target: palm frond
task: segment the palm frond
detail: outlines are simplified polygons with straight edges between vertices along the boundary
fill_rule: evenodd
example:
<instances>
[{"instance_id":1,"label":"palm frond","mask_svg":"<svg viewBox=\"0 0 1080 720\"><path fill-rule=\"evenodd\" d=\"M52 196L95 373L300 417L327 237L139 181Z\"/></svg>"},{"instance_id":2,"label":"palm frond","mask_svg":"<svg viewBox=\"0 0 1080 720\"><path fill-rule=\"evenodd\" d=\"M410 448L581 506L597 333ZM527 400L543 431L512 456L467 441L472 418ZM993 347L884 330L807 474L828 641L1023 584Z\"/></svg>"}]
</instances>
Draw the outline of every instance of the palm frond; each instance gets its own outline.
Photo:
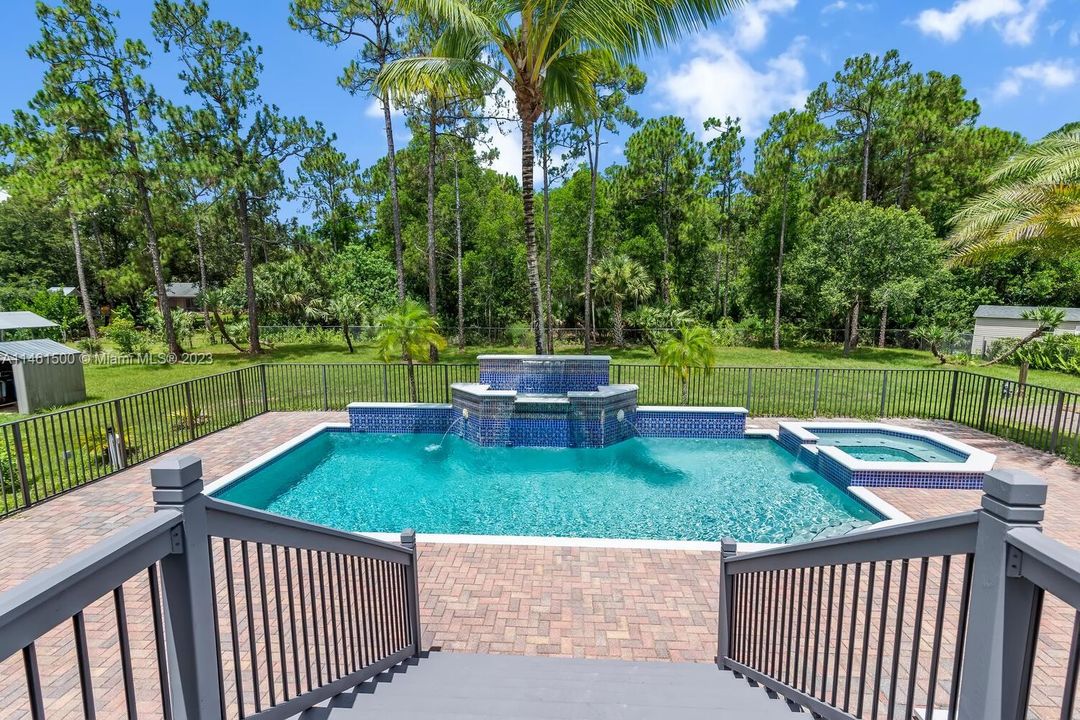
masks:
<instances>
[{"instance_id":1,"label":"palm frond","mask_svg":"<svg viewBox=\"0 0 1080 720\"><path fill-rule=\"evenodd\" d=\"M579 54L563 55L555 59L548 65L543 78L544 97L549 105L570 108L587 113L595 107L597 100L594 82L598 77L600 68L595 59L588 52Z\"/></svg>"},{"instance_id":2,"label":"palm frond","mask_svg":"<svg viewBox=\"0 0 1080 720\"><path fill-rule=\"evenodd\" d=\"M381 92L386 92L396 99L406 99L420 93L428 93L441 96L480 97L500 78L507 79L500 71L484 63L471 59L426 56L399 59L386 66L376 78L376 85Z\"/></svg>"}]
</instances>

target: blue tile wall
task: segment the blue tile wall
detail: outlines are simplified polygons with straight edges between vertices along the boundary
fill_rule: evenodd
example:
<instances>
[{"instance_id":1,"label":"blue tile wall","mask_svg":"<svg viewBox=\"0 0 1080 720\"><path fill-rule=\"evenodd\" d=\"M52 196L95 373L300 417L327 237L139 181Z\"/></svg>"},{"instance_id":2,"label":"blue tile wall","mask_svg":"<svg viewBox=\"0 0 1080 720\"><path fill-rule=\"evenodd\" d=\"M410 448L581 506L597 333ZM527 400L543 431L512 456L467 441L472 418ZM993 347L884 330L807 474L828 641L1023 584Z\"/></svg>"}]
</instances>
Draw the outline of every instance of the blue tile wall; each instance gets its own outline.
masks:
<instances>
[{"instance_id":1,"label":"blue tile wall","mask_svg":"<svg viewBox=\"0 0 1080 720\"><path fill-rule=\"evenodd\" d=\"M526 394L561 394L573 391L595 391L599 386L609 384L609 359L602 357L588 359L578 358L555 359L487 358L480 357L479 361L479 382L497 390L512 390Z\"/></svg>"},{"instance_id":2,"label":"blue tile wall","mask_svg":"<svg viewBox=\"0 0 1080 720\"><path fill-rule=\"evenodd\" d=\"M385 407L352 407L348 408L350 429L355 432L414 433L434 433L445 432L449 426L452 418L452 408L448 406L395 407L389 405Z\"/></svg>"},{"instance_id":3,"label":"blue tile wall","mask_svg":"<svg viewBox=\"0 0 1080 720\"><path fill-rule=\"evenodd\" d=\"M646 437L712 438L729 439L742 439L745 435L745 413L723 413L695 411L643 410L639 408L636 413L635 426L639 435Z\"/></svg>"}]
</instances>

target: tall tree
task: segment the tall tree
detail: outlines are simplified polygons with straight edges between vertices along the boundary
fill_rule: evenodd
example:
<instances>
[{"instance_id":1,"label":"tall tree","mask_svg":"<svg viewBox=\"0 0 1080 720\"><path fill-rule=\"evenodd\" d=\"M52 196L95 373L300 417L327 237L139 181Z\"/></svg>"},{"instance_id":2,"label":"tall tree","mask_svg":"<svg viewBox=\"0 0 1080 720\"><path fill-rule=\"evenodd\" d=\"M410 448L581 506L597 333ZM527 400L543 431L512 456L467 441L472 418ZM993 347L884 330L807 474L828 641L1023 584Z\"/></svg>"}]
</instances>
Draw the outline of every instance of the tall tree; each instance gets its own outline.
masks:
<instances>
[{"instance_id":1,"label":"tall tree","mask_svg":"<svg viewBox=\"0 0 1080 720\"><path fill-rule=\"evenodd\" d=\"M149 53L144 43L135 39L119 40L114 23L116 15L92 0L66 0L54 8L39 2L37 10L42 32L41 40L29 48L29 55L47 65L42 85L31 106L44 109L63 104L68 123L81 127L102 127L109 140L119 172L132 184L151 263L158 306L163 318L163 329L170 356L179 358L184 353L177 340L168 303L157 228L151 201L156 127L154 121L160 114L163 102L142 76L149 64Z\"/></svg>"},{"instance_id":2,"label":"tall tree","mask_svg":"<svg viewBox=\"0 0 1080 720\"><path fill-rule=\"evenodd\" d=\"M624 303L629 300L637 301L649 297L653 291L653 285L644 267L639 263L625 256L616 255L606 257L598 263L594 269L594 282L599 296L610 301L612 305L612 320L615 344L621 348L625 346L624 329Z\"/></svg>"},{"instance_id":3,"label":"tall tree","mask_svg":"<svg viewBox=\"0 0 1080 720\"><path fill-rule=\"evenodd\" d=\"M309 34L318 41L336 46L355 39L360 46L356 56L345 68L337 82L352 95L363 94L376 98L382 112L387 153L386 157L395 259L398 302L405 300L404 247L402 238L397 163L393 125L393 108L389 93L377 86L375 80L380 72L399 55L401 49L397 34L401 17L397 4L391 0L293 0L290 4L290 25L295 29Z\"/></svg>"},{"instance_id":4,"label":"tall tree","mask_svg":"<svg viewBox=\"0 0 1080 720\"><path fill-rule=\"evenodd\" d=\"M635 64L620 65L608 57L594 83L597 102L590 112L577 112L574 117L575 133L571 136L569 157L574 158L585 155L590 176L589 206L586 226L585 261L583 284L585 344L586 355L592 351L592 326L593 306L592 289L593 261L595 250L597 185L600 169L600 152L604 143L603 133L617 134L622 124L635 129L641 125L640 115L628 104L629 96L643 93L647 77Z\"/></svg>"},{"instance_id":5,"label":"tall tree","mask_svg":"<svg viewBox=\"0 0 1080 720\"><path fill-rule=\"evenodd\" d=\"M707 142L708 161L706 176L713 189L721 214L718 230L716 278L716 301L721 307L721 317L729 317L731 285L732 258L736 251L733 233L734 200L741 183L742 152L745 146L745 138L742 134L739 119L728 116L722 121L716 118L708 118L703 125L706 132L716 131L716 135Z\"/></svg>"},{"instance_id":6,"label":"tall tree","mask_svg":"<svg viewBox=\"0 0 1080 720\"><path fill-rule=\"evenodd\" d=\"M295 194L301 201L304 209L310 211L312 219L319 227L323 235L330 240L331 247L335 252L349 242L355 235L355 201L360 170L358 161L348 159L345 153L339 151L329 141L315 148L304 156L298 166L294 187Z\"/></svg>"},{"instance_id":7,"label":"tall tree","mask_svg":"<svg viewBox=\"0 0 1080 720\"><path fill-rule=\"evenodd\" d=\"M854 143L858 149L859 165L859 187L857 197L864 201L870 199L871 158L875 134L879 132L881 119L890 113L898 101L904 81L910 71L910 64L900 60L898 50L888 50L883 57L867 54L846 59L843 70L835 74L832 83L823 82L808 98L806 107L819 115L834 119L834 130L842 140Z\"/></svg>"},{"instance_id":8,"label":"tall tree","mask_svg":"<svg viewBox=\"0 0 1080 720\"><path fill-rule=\"evenodd\" d=\"M648 204L654 215L663 241L660 284L661 298L665 306L673 302L672 275L681 278L682 264L676 248L681 227L687 216L691 201L699 189L704 154L703 145L686 129L684 119L671 115L649 120L628 139L625 152L627 163L621 176L631 201Z\"/></svg>"},{"instance_id":9,"label":"tall tree","mask_svg":"<svg viewBox=\"0 0 1080 720\"><path fill-rule=\"evenodd\" d=\"M625 61L641 50L649 50L698 29L723 15L733 4L728 0L663 0L651 3L595 2L572 0L558 4L516 2L496 4L467 0L404 0L401 7L427 17L446 29L429 56L395 60L380 73L380 85L407 94L435 87L453 87L464 95L502 79L512 90L522 135L522 193L527 272L536 353L543 353L546 341L534 213L534 125L547 107L594 107L596 100L592 85L600 71L597 50Z\"/></svg>"},{"instance_id":10,"label":"tall tree","mask_svg":"<svg viewBox=\"0 0 1080 720\"><path fill-rule=\"evenodd\" d=\"M186 126L206 140L198 145L199 154L189 160L195 164L212 167L231 199L242 246L248 328L249 353L260 354L258 306L254 274L253 232L256 215L265 207L261 200L282 186L281 164L289 158L301 157L324 141L321 126L310 126L305 119L284 117L277 107L263 103L259 90L261 48L253 46L247 33L225 21L210 19L207 2L192 0L156 0L152 20L155 35L168 51L175 46L182 66L179 78L185 83L185 92L198 98L202 104L197 109L177 109L172 115L173 124Z\"/></svg>"}]
</instances>

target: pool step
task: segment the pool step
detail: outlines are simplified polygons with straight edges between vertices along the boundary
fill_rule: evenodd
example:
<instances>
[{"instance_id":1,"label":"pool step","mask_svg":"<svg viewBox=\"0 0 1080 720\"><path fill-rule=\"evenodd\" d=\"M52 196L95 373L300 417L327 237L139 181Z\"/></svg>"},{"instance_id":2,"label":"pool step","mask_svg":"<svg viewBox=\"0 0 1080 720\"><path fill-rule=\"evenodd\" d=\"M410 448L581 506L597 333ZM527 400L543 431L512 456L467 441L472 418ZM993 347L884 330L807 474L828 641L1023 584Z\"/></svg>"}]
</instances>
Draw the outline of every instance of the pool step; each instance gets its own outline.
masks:
<instances>
[{"instance_id":1,"label":"pool step","mask_svg":"<svg viewBox=\"0 0 1080 720\"><path fill-rule=\"evenodd\" d=\"M570 414L571 406L568 398L564 395L518 394L514 402L514 413L539 413Z\"/></svg>"},{"instance_id":2,"label":"pool step","mask_svg":"<svg viewBox=\"0 0 1080 720\"><path fill-rule=\"evenodd\" d=\"M385 717L399 719L440 718L491 720L497 718L568 720L670 720L674 718L693 720L791 719L794 708L784 701L769 697L764 690L708 664L576 659L554 657L431 653L428 657L400 667L332 700L324 707L311 710L302 716L306 719L349 720L353 718Z\"/></svg>"}]
</instances>

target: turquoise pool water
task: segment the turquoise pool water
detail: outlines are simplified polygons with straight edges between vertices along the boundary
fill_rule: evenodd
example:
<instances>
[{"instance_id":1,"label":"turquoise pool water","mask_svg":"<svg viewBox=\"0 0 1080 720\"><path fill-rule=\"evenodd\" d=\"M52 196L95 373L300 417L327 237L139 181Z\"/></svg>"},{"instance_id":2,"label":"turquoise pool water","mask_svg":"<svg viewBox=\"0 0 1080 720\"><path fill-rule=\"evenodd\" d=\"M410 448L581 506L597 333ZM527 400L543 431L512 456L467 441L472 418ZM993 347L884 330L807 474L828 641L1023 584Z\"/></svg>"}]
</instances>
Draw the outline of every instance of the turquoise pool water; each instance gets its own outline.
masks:
<instances>
[{"instance_id":1,"label":"turquoise pool water","mask_svg":"<svg viewBox=\"0 0 1080 720\"><path fill-rule=\"evenodd\" d=\"M875 522L880 519L874 512L794 459L775 442L764 440L631 439L604 449L481 448L451 435L436 449L440 436L323 432L215 494L222 499L350 531L399 532L408 526L424 533L658 539L715 541L727 536L746 542L783 542L850 521Z\"/></svg>"},{"instance_id":2,"label":"turquoise pool water","mask_svg":"<svg viewBox=\"0 0 1080 720\"><path fill-rule=\"evenodd\" d=\"M818 438L818 445L837 447L853 457L864 460L879 462L939 462L960 463L966 461L966 456L917 437L906 437L891 435L873 431L859 432L830 432L826 429L816 430L812 426L806 428Z\"/></svg>"}]
</instances>

